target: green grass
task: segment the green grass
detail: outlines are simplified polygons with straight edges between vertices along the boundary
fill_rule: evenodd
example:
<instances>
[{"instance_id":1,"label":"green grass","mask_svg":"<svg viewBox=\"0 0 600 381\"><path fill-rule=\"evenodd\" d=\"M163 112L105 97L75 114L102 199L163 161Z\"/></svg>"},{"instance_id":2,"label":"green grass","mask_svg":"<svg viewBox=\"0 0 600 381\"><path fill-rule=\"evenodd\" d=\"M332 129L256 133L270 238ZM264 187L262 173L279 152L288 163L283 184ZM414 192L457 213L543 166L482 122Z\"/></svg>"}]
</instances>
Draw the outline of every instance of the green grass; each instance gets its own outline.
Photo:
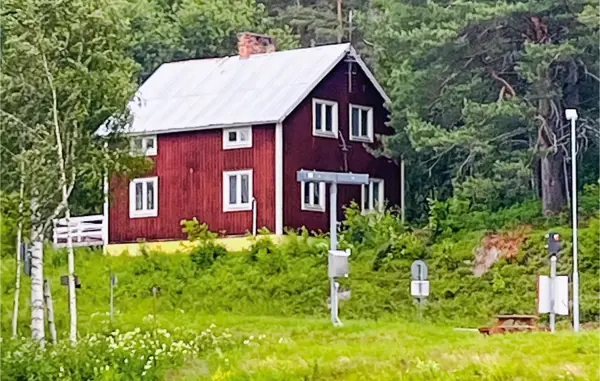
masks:
<instances>
[{"instance_id":1,"label":"green grass","mask_svg":"<svg viewBox=\"0 0 600 381\"><path fill-rule=\"evenodd\" d=\"M554 335L547 333L512 334L504 336L484 337L476 332L455 332L454 327L476 327L489 323L496 313L536 313L536 275L548 273L544 234L547 228L531 231L515 258L498 260L481 278L473 275L474 248L480 243L484 232L475 231L431 242L417 233L398 231L383 234L382 223L361 223L348 226L343 243L353 247L350 278L340 282L352 291L352 298L340 306L344 327L333 328L328 321L326 262L327 243L324 237L291 236L279 247L267 241L258 241L251 250L239 253L224 253L216 260L206 248L191 255L150 253L140 257L105 257L96 251L77 249L76 270L83 287L77 291L79 334L82 339L89 334L105 337L112 330L153 329L156 325L175 331L175 327L192 329L191 338L216 323L218 330L230 328L234 344L215 342L202 348L198 357L182 362L166 362L151 379L173 380L465 380L600 380L600 331L589 331L574 335L568 331L569 317L561 317L558 324L565 329ZM580 225L581 322L597 323L599 318L600 264L598 257L600 220L593 218ZM45 253L45 276L51 280L59 340L67 340L69 319L66 288L60 285L60 276L67 272L66 252L48 249ZM409 292L410 266L413 260L423 258L429 262L432 291L424 312L424 323L417 323L415 306ZM4 341L9 338L14 288L14 258L4 255L1 265L1 335ZM30 278L23 277L19 329L22 336L29 337L30 305ZM115 375L82 376L82 364L71 367L82 379L125 380L145 379L137 371ZM116 316L113 323L108 322L110 272L118 274L119 283L115 291ZM25 357L19 368L22 375L45 365L52 380L56 378L50 366ZM566 244L559 265L559 273L568 274L570 270L570 248ZM151 291L153 284L162 288L158 299L153 299ZM3 357L12 348L19 350L17 341L3 347ZM557 231L569 242L569 230L558 226ZM78 361L88 364L90 357L82 353ZM97 357L114 361L98 349ZM63 366L55 360L52 366Z\"/></svg>"},{"instance_id":2,"label":"green grass","mask_svg":"<svg viewBox=\"0 0 600 381\"><path fill-rule=\"evenodd\" d=\"M600 365L600 334L596 332L583 332L577 335L570 332L515 334L485 337L476 332L457 332L449 327L402 322L347 320L343 327L334 328L326 319L243 317L228 315L190 317L170 314L158 317L161 326L175 326L182 323L189 327L200 328L214 323L221 328L229 328L239 342L233 349L220 353L213 353L200 360L190 361L181 368L167 373L167 380L191 380L202 379L227 380L465 380L598 380Z\"/></svg>"}]
</instances>

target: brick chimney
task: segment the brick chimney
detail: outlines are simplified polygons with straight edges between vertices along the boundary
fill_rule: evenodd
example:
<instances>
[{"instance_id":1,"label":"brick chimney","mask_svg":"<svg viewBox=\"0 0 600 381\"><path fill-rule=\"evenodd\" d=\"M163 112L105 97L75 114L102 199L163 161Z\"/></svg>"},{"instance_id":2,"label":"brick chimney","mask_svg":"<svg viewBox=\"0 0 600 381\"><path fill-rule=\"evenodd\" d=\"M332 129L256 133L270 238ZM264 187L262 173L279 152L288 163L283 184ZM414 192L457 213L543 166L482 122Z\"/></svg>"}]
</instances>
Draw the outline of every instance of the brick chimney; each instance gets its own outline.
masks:
<instances>
[{"instance_id":1,"label":"brick chimney","mask_svg":"<svg viewBox=\"0 0 600 381\"><path fill-rule=\"evenodd\" d=\"M263 35L247 32L242 33L238 34L238 53L241 59L245 59L249 57L253 54L259 54L266 53L275 52L276 48L276 43L274 38L270 36Z\"/></svg>"}]
</instances>

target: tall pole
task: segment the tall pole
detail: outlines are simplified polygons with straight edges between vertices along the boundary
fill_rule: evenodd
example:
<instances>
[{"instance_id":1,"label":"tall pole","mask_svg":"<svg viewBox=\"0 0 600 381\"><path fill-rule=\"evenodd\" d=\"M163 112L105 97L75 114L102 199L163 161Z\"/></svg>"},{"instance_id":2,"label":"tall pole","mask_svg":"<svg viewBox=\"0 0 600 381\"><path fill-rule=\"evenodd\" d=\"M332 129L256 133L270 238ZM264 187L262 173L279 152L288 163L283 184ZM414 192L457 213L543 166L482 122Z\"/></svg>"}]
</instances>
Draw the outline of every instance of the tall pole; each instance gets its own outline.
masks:
<instances>
[{"instance_id":1,"label":"tall pole","mask_svg":"<svg viewBox=\"0 0 600 381\"><path fill-rule=\"evenodd\" d=\"M550 285L550 315L549 319L550 327L552 333L556 332L555 331L555 304L556 302L555 297L556 291L555 287L556 287L555 283L556 275L556 267L557 259L556 255L551 255L551 262Z\"/></svg>"},{"instance_id":2,"label":"tall pole","mask_svg":"<svg viewBox=\"0 0 600 381\"><path fill-rule=\"evenodd\" d=\"M329 185L330 189L330 250L337 250L337 183L333 183ZM338 325L339 321L338 317L337 292L336 281L334 277L331 277L330 282L331 321L334 325ZM315 182L315 187L319 187L319 184Z\"/></svg>"},{"instance_id":3,"label":"tall pole","mask_svg":"<svg viewBox=\"0 0 600 381\"><path fill-rule=\"evenodd\" d=\"M572 195L571 210L572 210L573 252L573 328L575 332L579 332L580 328L579 305L579 285L578 262L578 250L577 245L578 241L577 228L577 209L578 205L577 200L577 177L576 154L576 116L570 118L571 126L571 167Z\"/></svg>"},{"instance_id":4,"label":"tall pole","mask_svg":"<svg viewBox=\"0 0 600 381\"><path fill-rule=\"evenodd\" d=\"M103 255L106 256L107 254L107 249L109 238L109 183L108 170L105 165L104 171L103 182L103 195L104 199L103 208L102 234L103 246ZM104 142L104 149L106 155L108 148L108 144Z\"/></svg>"},{"instance_id":5,"label":"tall pole","mask_svg":"<svg viewBox=\"0 0 600 381\"><path fill-rule=\"evenodd\" d=\"M337 0L337 9L338 29L338 43L341 43L343 38L343 28L342 7L342 0Z\"/></svg>"}]
</instances>

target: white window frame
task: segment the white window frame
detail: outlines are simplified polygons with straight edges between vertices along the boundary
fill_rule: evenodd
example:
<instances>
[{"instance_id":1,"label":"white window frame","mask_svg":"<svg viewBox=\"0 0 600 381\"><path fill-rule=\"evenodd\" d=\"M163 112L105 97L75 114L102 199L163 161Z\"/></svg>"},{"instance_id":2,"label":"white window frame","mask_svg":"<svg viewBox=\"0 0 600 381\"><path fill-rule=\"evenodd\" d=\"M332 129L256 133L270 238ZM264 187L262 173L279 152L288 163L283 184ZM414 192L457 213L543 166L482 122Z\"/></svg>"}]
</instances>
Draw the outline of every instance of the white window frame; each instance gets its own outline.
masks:
<instances>
[{"instance_id":1,"label":"white window frame","mask_svg":"<svg viewBox=\"0 0 600 381\"><path fill-rule=\"evenodd\" d=\"M223 130L223 149L231 149L248 148L252 147L252 126L245 127L225 128ZM233 142L229 140L229 133L235 132L238 138L240 132L246 132L248 136L248 141L237 141Z\"/></svg>"},{"instance_id":2,"label":"white window frame","mask_svg":"<svg viewBox=\"0 0 600 381\"><path fill-rule=\"evenodd\" d=\"M158 196L159 190L158 177L153 177L137 178L130 181L129 190L129 214L130 218L158 217L158 202L159 198ZM147 209L147 182L152 182L154 187L153 202L154 209ZM142 204L143 210L136 210L136 184L143 183L142 198L143 196Z\"/></svg>"},{"instance_id":3,"label":"white window frame","mask_svg":"<svg viewBox=\"0 0 600 381\"><path fill-rule=\"evenodd\" d=\"M339 102L314 98L312 100L312 127L313 135L321 137L336 138L337 140L338 134L338 103ZM316 107L322 107L321 114L321 125L324 129L326 118L324 110L326 105L332 106L332 131L318 130L316 128Z\"/></svg>"},{"instance_id":4,"label":"white window frame","mask_svg":"<svg viewBox=\"0 0 600 381\"><path fill-rule=\"evenodd\" d=\"M374 139L374 131L373 112L373 108L368 106L364 106L351 104L349 106L349 117L348 121L349 131L350 140L354 141L367 142L373 143ZM359 135L360 136L353 135L352 117L352 113L353 109L358 109L363 111L367 111L368 115L367 120L367 136ZM359 126L359 133L362 129L362 126ZM363 118L359 118L359 122L360 124Z\"/></svg>"},{"instance_id":5,"label":"white window frame","mask_svg":"<svg viewBox=\"0 0 600 381\"><path fill-rule=\"evenodd\" d=\"M377 210L379 211L383 210L385 197L385 183L383 179L373 178L369 178L369 185L361 185L361 209L363 213ZM378 183L380 192L379 193L377 203L377 209L374 208L373 187L373 183ZM365 209L365 190L367 186L370 188L368 193L369 197L368 204L368 209Z\"/></svg>"},{"instance_id":6,"label":"white window frame","mask_svg":"<svg viewBox=\"0 0 600 381\"><path fill-rule=\"evenodd\" d=\"M321 182L317 183L313 182L309 182L309 200L311 200L308 204L304 202L305 198L305 186L306 182L300 182L301 190L301 210L306 211L311 211L326 212L326 198L325 194L326 190L325 182ZM314 190L317 185L319 188L319 193L320 197L319 200L319 204L314 204Z\"/></svg>"},{"instance_id":7,"label":"white window frame","mask_svg":"<svg viewBox=\"0 0 600 381\"><path fill-rule=\"evenodd\" d=\"M247 170L223 171L223 212L247 211L252 209L253 195L253 169ZM229 178L232 176L237 176L238 178L235 184L239 185L236 191L236 200L240 200L240 202L232 205L229 201ZM248 202L244 203L241 203L241 177L243 175L248 175Z\"/></svg>"},{"instance_id":8,"label":"white window frame","mask_svg":"<svg viewBox=\"0 0 600 381\"><path fill-rule=\"evenodd\" d=\"M145 136L135 136L131 137L131 151L132 155L151 156L157 156L157 141L158 143L157 135L147 135ZM137 151L135 144L135 140L141 140L142 146L143 147L141 152ZM149 149L145 148L148 140L154 140L153 148Z\"/></svg>"}]
</instances>

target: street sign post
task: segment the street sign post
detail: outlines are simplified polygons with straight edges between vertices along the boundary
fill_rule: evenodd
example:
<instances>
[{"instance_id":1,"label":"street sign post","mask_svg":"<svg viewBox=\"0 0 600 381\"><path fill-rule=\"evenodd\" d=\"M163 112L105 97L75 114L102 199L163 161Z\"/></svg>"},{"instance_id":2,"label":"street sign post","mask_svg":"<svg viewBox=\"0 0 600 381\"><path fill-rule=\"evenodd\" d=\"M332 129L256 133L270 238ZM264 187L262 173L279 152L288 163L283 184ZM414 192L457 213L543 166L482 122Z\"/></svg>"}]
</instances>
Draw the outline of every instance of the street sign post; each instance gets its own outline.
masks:
<instances>
[{"instance_id":1,"label":"street sign post","mask_svg":"<svg viewBox=\"0 0 600 381\"><path fill-rule=\"evenodd\" d=\"M537 283L545 288L539 288L540 298L543 302L548 302L549 306L547 313L551 314L549 317L550 329L553 334L555 331L555 316L559 304L565 303L563 290L558 288L562 283L559 286L558 279L556 275L556 269L558 257L562 244L558 233L552 232L546 235L547 243L546 247L549 251L550 259L550 277L546 282L546 279L540 279L541 282ZM566 295L567 315L568 313L568 285L564 291L566 291ZM568 284L568 277L563 277L562 282L567 278L567 286ZM564 299L556 299L560 297ZM538 308L540 304L538 303Z\"/></svg>"},{"instance_id":2,"label":"street sign post","mask_svg":"<svg viewBox=\"0 0 600 381\"><path fill-rule=\"evenodd\" d=\"M330 278L330 290L331 320L334 326L338 326L343 325L338 316L338 289L339 285L336 281L336 277L347 277L349 273L349 269L348 260L351 253L349 249L345 251L337 250L337 184L352 185L366 185L370 182L368 174L358 174L341 172L312 171L303 169L297 172L297 181L301 183L303 182L324 183L329 185L330 201L330 246L328 268L328 274Z\"/></svg>"},{"instance_id":3,"label":"street sign post","mask_svg":"<svg viewBox=\"0 0 600 381\"><path fill-rule=\"evenodd\" d=\"M114 312L114 288L116 287L117 283L117 277L115 274L111 274L110 279L110 320L111 324L113 322Z\"/></svg>"},{"instance_id":4,"label":"street sign post","mask_svg":"<svg viewBox=\"0 0 600 381\"><path fill-rule=\"evenodd\" d=\"M411 268L412 277L411 286L411 295L417 298L419 306L419 320L422 320L422 312L424 300L429 295L430 291L430 285L427 279L428 275L428 268L425 262L421 260L417 260L412 263Z\"/></svg>"}]
</instances>

